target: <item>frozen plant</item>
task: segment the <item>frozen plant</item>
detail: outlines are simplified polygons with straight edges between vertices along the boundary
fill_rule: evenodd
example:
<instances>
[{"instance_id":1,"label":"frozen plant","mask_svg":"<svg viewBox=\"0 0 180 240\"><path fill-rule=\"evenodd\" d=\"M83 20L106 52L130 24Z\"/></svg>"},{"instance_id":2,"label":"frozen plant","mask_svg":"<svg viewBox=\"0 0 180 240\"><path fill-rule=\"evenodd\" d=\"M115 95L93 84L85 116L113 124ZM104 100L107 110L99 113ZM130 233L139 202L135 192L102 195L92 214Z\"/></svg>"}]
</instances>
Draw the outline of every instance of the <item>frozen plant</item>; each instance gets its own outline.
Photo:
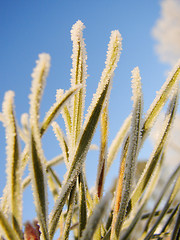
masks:
<instances>
[{"instance_id":1,"label":"frozen plant","mask_svg":"<svg viewBox=\"0 0 180 240\"><path fill-rule=\"evenodd\" d=\"M71 80L71 88L65 92L61 89L57 90L56 100L40 123L40 103L50 66L50 56L44 53L40 55L32 75L32 84L30 97L30 109L29 114L23 114L21 120L22 128L18 124L15 117L14 102L14 92L8 91L5 95L0 115L0 119L6 130L7 176L7 181L0 204L0 239L21 240L53 240L57 229L61 229L59 239L65 240L69 238L70 232L74 239L88 240L92 239L97 240L102 239L106 240L127 239L165 239L167 235L172 239L178 239L180 235L180 223L179 218L180 214L179 203L173 202L180 188L180 164L176 168L159 194L158 198L150 212L146 212L146 205L151 199L159 179L168 142L168 137L176 112L179 92L180 66L180 61L175 66L154 100L144 118L143 107L143 98L140 71L138 67L132 69L132 111L124 122L108 149L108 107L114 71L117 66L122 48L121 44L122 40L120 33L116 30L111 32L105 65L101 78L86 115L84 113L87 72L86 57L86 51L83 36L84 23L78 21L72 26L71 35L73 46ZM134 184L139 152L147 138L153 125L168 100L169 105L152 153L148 160L136 185ZM99 159L96 182L94 190L90 191L86 177L86 173L84 165L98 122L101 126L101 137ZM61 150L62 154L49 161L45 159L41 138L51 124ZM23 228L22 217L23 213L22 200L24 189L31 184L37 216L37 220L25 223L25 228ZM121 153L119 173L116 180L108 191L104 193L104 184L109 170L120 149ZM66 166L67 171L62 182L55 170L55 165L63 161ZM48 187L55 200L54 208L49 215L48 208ZM66 133L64 133L59 124L53 120L61 113L66 127ZM29 176L23 179L23 174L27 163L29 167ZM163 198L164 203L161 209L157 209ZM22 148L20 138L24 141L26 147Z\"/></svg>"}]
</instances>

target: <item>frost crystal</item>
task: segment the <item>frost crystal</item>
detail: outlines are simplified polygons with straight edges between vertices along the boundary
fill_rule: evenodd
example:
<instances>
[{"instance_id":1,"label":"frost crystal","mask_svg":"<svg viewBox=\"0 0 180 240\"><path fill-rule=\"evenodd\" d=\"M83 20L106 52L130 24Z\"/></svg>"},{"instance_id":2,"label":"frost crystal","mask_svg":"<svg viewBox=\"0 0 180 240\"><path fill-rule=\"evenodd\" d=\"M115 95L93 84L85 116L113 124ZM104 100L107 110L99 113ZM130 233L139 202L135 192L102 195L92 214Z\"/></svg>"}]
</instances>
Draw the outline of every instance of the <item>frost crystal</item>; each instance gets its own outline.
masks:
<instances>
[{"instance_id":1,"label":"frost crystal","mask_svg":"<svg viewBox=\"0 0 180 240\"><path fill-rule=\"evenodd\" d=\"M45 81L49 71L50 63L50 56L44 53L39 55L39 60L37 61L37 65L34 70L32 76L33 79L32 84L30 99L30 118L31 134L30 155L31 159L30 164L30 172L32 181L32 185L35 202L36 208L38 215L38 219L40 226L41 231L44 236L47 234L47 193L46 178L45 165L46 159L45 161L44 153L42 148L40 131L39 124L39 112L40 102L43 91L45 85ZM38 183L41 182L41 184Z\"/></svg>"},{"instance_id":2,"label":"frost crystal","mask_svg":"<svg viewBox=\"0 0 180 240\"><path fill-rule=\"evenodd\" d=\"M14 122L13 110L12 108L13 104L14 92L13 91L9 91L7 92L6 92L2 108L3 108L4 121L4 125L6 128L6 132L7 150L7 157L8 169L10 169L6 171L8 171L7 174L9 174L11 167L11 162L13 158L14 152L15 148L14 150L15 145L14 142L14 138L16 135L16 130Z\"/></svg>"},{"instance_id":3,"label":"frost crystal","mask_svg":"<svg viewBox=\"0 0 180 240\"><path fill-rule=\"evenodd\" d=\"M6 129L6 137L7 145L6 149L7 153L7 185L5 189L4 196L7 196L7 203L11 214L12 224L15 225L17 224L14 219L21 225L22 223L22 208L21 210L22 204L22 192L21 183L20 185L22 175L21 162L19 158L19 147L17 133L17 129L15 120L13 107L14 103L14 92L12 91L8 91L5 95L3 105L4 125Z\"/></svg>"},{"instance_id":4,"label":"frost crystal","mask_svg":"<svg viewBox=\"0 0 180 240\"><path fill-rule=\"evenodd\" d=\"M85 27L83 23L79 20L73 25L71 32L71 39L73 43L73 52L71 57L72 59L71 80L71 86L73 87L77 85L78 84L82 84L82 88L80 89L78 93L76 93L72 99L71 104L72 107L69 108L71 117L72 117L72 133L71 142L72 146L75 146L79 136L82 126L85 101L86 82L87 76L87 67L86 62L87 58L84 40L83 37L83 30Z\"/></svg>"},{"instance_id":5,"label":"frost crystal","mask_svg":"<svg viewBox=\"0 0 180 240\"><path fill-rule=\"evenodd\" d=\"M25 113L23 114L22 114L21 119L21 123L24 127L24 125L28 125L28 115L29 114Z\"/></svg>"},{"instance_id":6,"label":"frost crystal","mask_svg":"<svg viewBox=\"0 0 180 240\"><path fill-rule=\"evenodd\" d=\"M87 77L87 67L86 62L87 58L83 36L83 30L85 27L83 23L79 20L73 25L73 26L71 30L71 39L73 43L73 53L71 57L72 59L71 81L71 85L73 86L79 83L83 83L85 87L85 81Z\"/></svg>"},{"instance_id":7,"label":"frost crystal","mask_svg":"<svg viewBox=\"0 0 180 240\"><path fill-rule=\"evenodd\" d=\"M3 114L1 112L0 114L0 121L3 122L4 120Z\"/></svg>"},{"instance_id":8,"label":"frost crystal","mask_svg":"<svg viewBox=\"0 0 180 240\"><path fill-rule=\"evenodd\" d=\"M110 41L108 47L106 62L105 61L106 67L104 71L103 70L102 78L105 77L106 74L112 75L112 74L117 66L117 62L119 61L120 53L121 49L122 51L122 39L121 35L118 30L115 30L111 32Z\"/></svg>"},{"instance_id":9,"label":"frost crystal","mask_svg":"<svg viewBox=\"0 0 180 240\"><path fill-rule=\"evenodd\" d=\"M89 118L93 109L106 85L110 82L113 77L114 71L117 66L122 48L122 40L121 35L118 30L116 30L111 32L110 41L108 47L107 56L105 64L106 64L105 68L103 71L100 82L99 82L97 90L93 97L92 103L91 104L88 110L88 115L87 113L85 124L84 122L84 127Z\"/></svg>"},{"instance_id":10,"label":"frost crystal","mask_svg":"<svg viewBox=\"0 0 180 240\"><path fill-rule=\"evenodd\" d=\"M63 155L65 163L67 168L69 168L69 165L67 155L67 151L65 143L65 141L62 130L61 129L57 122L53 121L51 125L52 125L53 129L54 132L56 137L59 142L60 147L62 150Z\"/></svg>"},{"instance_id":11,"label":"frost crystal","mask_svg":"<svg viewBox=\"0 0 180 240\"><path fill-rule=\"evenodd\" d=\"M141 79L139 69L140 68L136 67L132 70L132 90L133 94L132 99L135 103L136 97L140 97L142 93L141 92Z\"/></svg>"},{"instance_id":12,"label":"frost crystal","mask_svg":"<svg viewBox=\"0 0 180 240\"><path fill-rule=\"evenodd\" d=\"M39 60L36 61L37 64L32 74L33 81L32 82L31 94L29 98L30 98L30 124L36 140L37 148L39 152L39 154L43 156L41 144L40 140L39 127L39 110L40 102L43 91L45 85L45 81L49 71L50 65L50 58L49 54L43 53L41 54L39 54Z\"/></svg>"},{"instance_id":13,"label":"frost crystal","mask_svg":"<svg viewBox=\"0 0 180 240\"><path fill-rule=\"evenodd\" d=\"M62 97L64 93L64 90L62 89L57 89L56 92L56 101L58 102Z\"/></svg>"},{"instance_id":14,"label":"frost crystal","mask_svg":"<svg viewBox=\"0 0 180 240\"><path fill-rule=\"evenodd\" d=\"M31 92L32 92L30 96L29 95L30 100L30 104L32 107L30 108L31 122L33 125L33 121L34 123L36 117L34 117L39 115L38 111L39 111L40 98L41 99L45 84L45 81L49 71L50 65L50 58L49 54L43 53L41 54L39 54L39 60L36 61L37 64L31 76L33 77Z\"/></svg>"}]
</instances>

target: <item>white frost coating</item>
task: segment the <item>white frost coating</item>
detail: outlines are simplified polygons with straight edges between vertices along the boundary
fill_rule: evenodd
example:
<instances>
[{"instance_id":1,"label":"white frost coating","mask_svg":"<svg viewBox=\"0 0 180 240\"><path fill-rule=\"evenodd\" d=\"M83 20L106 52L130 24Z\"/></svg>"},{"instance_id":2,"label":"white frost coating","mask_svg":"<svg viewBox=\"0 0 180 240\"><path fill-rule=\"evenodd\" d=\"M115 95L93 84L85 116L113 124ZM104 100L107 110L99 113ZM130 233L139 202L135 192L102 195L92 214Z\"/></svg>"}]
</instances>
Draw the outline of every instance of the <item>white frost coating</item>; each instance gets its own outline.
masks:
<instances>
[{"instance_id":1,"label":"white frost coating","mask_svg":"<svg viewBox=\"0 0 180 240\"><path fill-rule=\"evenodd\" d=\"M74 86L79 83L82 83L85 87L85 81L87 77L87 67L86 62L87 58L84 40L83 37L83 30L85 27L83 23L79 20L73 25L73 26L71 30L71 39L73 43L73 53L71 57L72 59L71 79L71 85ZM78 70L77 68L78 66Z\"/></svg>"},{"instance_id":2,"label":"white frost coating","mask_svg":"<svg viewBox=\"0 0 180 240\"><path fill-rule=\"evenodd\" d=\"M86 86L87 72L87 65L86 63L87 57L84 40L83 37L83 30L85 27L83 23L79 20L73 25L71 32L71 39L73 43L73 52L71 57L72 59L71 80L71 86L73 87L77 85L78 84L82 84L82 87L78 93L72 99L71 104L72 108L68 108L72 111L70 113L72 117L72 138L71 136L72 144L73 147L75 145L80 132L81 127L82 129L83 115L85 103Z\"/></svg>"},{"instance_id":3,"label":"white frost coating","mask_svg":"<svg viewBox=\"0 0 180 240\"><path fill-rule=\"evenodd\" d=\"M132 90L133 94L132 99L134 102L135 105L136 98L141 97L142 95L141 83L141 79L139 69L140 68L136 67L132 70L132 82L131 80L132 86Z\"/></svg>"},{"instance_id":4,"label":"white frost coating","mask_svg":"<svg viewBox=\"0 0 180 240\"><path fill-rule=\"evenodd\" d=\"M88 239L92 239L94 233L98 226L98 225L102 218L105 214L108 209L109 211L109 203L112 198L112 194L111 192L107 192L106 194L101 200L95 208L92 214L89 218L85 229L83 232L82 237L81 239L84 240Z\"/></svg>"},{"instance_id":5,"label":"white frost coating","mask_svg":"<svg viewBox=\"0 0 180 240\"><path fill-rule=\"evenodd\" d=\"M64 93L64 90L62 89L57 89L56 92L56 101L58 102L62 97Z\"/></svg>"},{"instance_id":6,"label":"white frost coating","mask_svg":"<svg viewBox=\"0 0 180 240\"><path fill-rule=\"evenodd\" d=\"M120 52L122 49L122 39L121 35L118 30L115 30L111 32L110 41L108 45L107 57L105 62L106 66L106 67L103 72L102 75L101 79L103 79L107 77L107 74L109 74L109 78L110 76L111 78L112 74L117 66L117 64L118 60L119 62Z\"/></svg>"},{"instance_id":7,"label":"white frost coating","mask_svg":"<svg viewBox=\"0 0 180 240\"><path fill-rule=\"evenodd\" d=\"M41 159L44 159L44 156L41 145L39 127L39 112L40 102L44 87L46 78L48 74L50 66L50 58L49 54L43 53L41 54L39 54L39 60L36 61L37 65L34 69L33 73L32 74L33 81L32 82L31 93L29 97L30 99L30 121L31 129L33 132L34 137L37 145L37 149L41 157Z\"/></svg>"},{"instance_id":8,"label":"white frost coating","mask_svg":"<svg viewBox=\"0 0 180 240\"><path fill-rule=\"evenodd\" d=\"M29 97L30 99L30 122L31 130L35 143L35 147L37 151L38 156L41 162L41 170L42 168L44 178L43 181L45 185L44 186L45 201L46 205L45 207L46 211L45 222L47 222L47 212L48 214L47 205L47 192L45 168L45 162L46 162L43 151L41 141L40 131L39 124L39 114L40 102L42 94L44 89L46 78L48 74L50 66L50 58L49 54L43 53L39 55L39 60L36 61L37 64L32 74L33 81L32 82L31 93ZM30 162L30 172L32 180L32 185L34 197L35 201L36 209L41 208L40 203L41 202L39 198L40 193L38 193L37 186L37 179L35 179L32 159ZM44 229L42 219L39 219L40 223L40 228L44 236ZM42 211L41 213L38 214L42 214Z\"/></svg>"},{"instance_id":9,"label":"white frost coating","mask_svg":"<svg viewBox=\"0 0 180 240\"><path fill-rule=\"evenodd\" d=\"M31 75L33 79L32 83L31 92L30 97L29 95L30 101L30 119L31 125L37 125L37 121L39 118L39 109L40 99L41 99L45 84L45 81L49 71L50 65L50 58L49 54L43 53L41 54L39 54L39 60L36 61L36 65L37 64L33 71L32 75Z\"/></svg>"},{"instance_id":10,"label":"white frost coating","mask_svg":"<svg viewBox=\"0 0 180 240\"><path fill-rule=\"evenodd\" d=\"M29 114L25 113L21 115L21 122L22 126L28 126L29 123L28 119L28 115Z\"/></svg>"},{"instance_id":11,"label":"white frost coating","mask_svg":"<svg viewBox=\"0 0 180 240\"><path fill-rule=\"evenodd\" d=\"M89 149L91 150L95 150L95 151L99 150L99 149L98 145L94 144L91 144Z\"/></svg>"},{"instance_id":12,"label":"white frost coating","mask_svg":"<svg viewBox=\"0 0 180 240\"><path fill-rule=\"evenodd\" d=\"M3 122L6 129L6 140L7 144L6 148L7 160L7 166L6 170L7 176L7 186L5 187L4 196L7 196L9 211L13 214L19 214L15 216L17 220L20 225L22 224L22 218L21 220L22 212L22 208L21 210L22 202L22 198L21 200L22 195L21 186L14 182L16 179L16 181L20 181L22 174L21 166L20 163L19 159L14 159L15 151L17 150L19 153L19 149L14 148L17 147L15 144L16 139L16 125L13 111L14 99L14 95L15 95L13 91L9 91L5 93L4 101L2 107L3 112L4 122ZM16 204L13 200L15 197L17 202L18 200L18 207ZM17 165L16 168L16 173L14 173L14 166ZM15 190L18 190L18 193L15 192Z\"/></svg>"},{"instance_id":13,"label":"white frost coating","mask_svg":"<svg viewBox=\"0 0 180 240\"><path fill-rule=\"evenodd\" d=\"M21 116L21 121L22 129L19 128L18 130L19 134L23 141L27 143L28 145L29 143L29 117L27 113L23 113Z\"/></svg>"},{"instance_id":14,"label":"white frost coating","mask_svg":"<svg viewBox=\"0 0 180 240\"><path fill-rule=\"evenodd\" d=\"M176 83L180 81L180 58L177 63L170 73L169 74L168 78L167 79L161 88L159 92L157 92L156 98L154 100L147 112L145 119L146 120L159 100L163 92L165 92L167 87L168 87L169 84L172 79L172 78L176 78ZM176 87L178 86L175 83Z\"/></svg>"},{"instance_id":15,"label":"white frost coating","mask_svg":"<svg viewBox=\"0 0 180 240\"><path fill-rule=\"evenodd\" d=\"M0 113L0 121L3 122L4 122L4 120L3 113Z\"/></svg>"},{"instance_id":16,"label":"white frost coating","mask_svg":"<svg viewBox=\"0 0 180 240\"><path fill-rule=\"evenodd\" d=\"M21 122L23 129L24 133L27 134L29 133L29 115L26 113L25 113L21 115Z\"/></svg>"},{"instance_id":17,"label":"white frost coating","mask_svg":"<svg viewBox=\"0 0 180 240\"><path fill-rule=\"evenodd\" d=\"M14 123L13 111L12 107L14 103L14 99L13 101L14 95L15 95L13 91L7 91L5 95L3 104L2 106L4 118L4 125L6 129L6 137L7 145L6 149L7 157L7 175L9 175L11 171L11 165L14 153L14 148L11 147L14 146L14 136L16 135L16 131Z\"/></svg>"},{"instance_id":18,"label":"white frost coating","mask_svg":"<svg viewBox=\"0 0 180 240\"><path fill-rule=\"evenodd\" d=\"M4 101L2 107L2 114L4 115L2 115L5 121L4 122L4 126L7 127L7 126L11 127L12 132L14 132L15 134L14 123L12 121L12 107L14 103L14 95L15 95L13 91L9 91L5 93ZM10 130L9 131L10 133Z\"/></svg>"},{"instance_id":19,"label":"white frost coating","mask_svg":"<svg viewBox=\"0 0 180 240\"><path fill-rule=\"evenodd\" d=\"M105 87L108 83L112 79L114 71L117 66L118 60L119 62L120 55L122 48L122 40L121 35L118 30L116 30L111 32L110 41L108 45L107 57L106 60L105 64L106 64L105 68L102 73L102 75L95 94L93 96L92 102L88 110L88 111L84 125L84 127L87 123L90 117L94 107L95 106Z\"/></svg>"},{"instance_id":20,"label":"white frost coating","mask_svg":"<svg viewBox=\"0 0 180 240\"><path fill-rule=\"evenodd\" d=\"M12 197L10 189L11 189L12 180L11 169L13 156L14 152L14 147L12 150L12 146L14 146L14 137L16 134L13 118L12 113L12 107L14 100L13 101L14 95L15 95L13 91L9 91L5 93L4 101L2 107L4 122L3 121L4 126L6 129L6 140L7 144L6 148L7 160L6 175L7 173L7 186L5 187L3 197L6 196L8 200L9 209L10 213L12 211L11 198Z\"/></svg>"},{"instance_id":21,"label":"white frost coating","mask_svg":"<svg viewBox=\"0 0 180 240\"><path fill-rule=\"evenodd\" d=\"M65 163L67 168L69 169L69 165L67 157L65 145L64 140L63 132L62 132L60 127L59 126L57 122L52 122L52 124L51 124L53 128L54 133L56 137L59 142L60 147L62 151Z\"/></svg>"}]
</instances>

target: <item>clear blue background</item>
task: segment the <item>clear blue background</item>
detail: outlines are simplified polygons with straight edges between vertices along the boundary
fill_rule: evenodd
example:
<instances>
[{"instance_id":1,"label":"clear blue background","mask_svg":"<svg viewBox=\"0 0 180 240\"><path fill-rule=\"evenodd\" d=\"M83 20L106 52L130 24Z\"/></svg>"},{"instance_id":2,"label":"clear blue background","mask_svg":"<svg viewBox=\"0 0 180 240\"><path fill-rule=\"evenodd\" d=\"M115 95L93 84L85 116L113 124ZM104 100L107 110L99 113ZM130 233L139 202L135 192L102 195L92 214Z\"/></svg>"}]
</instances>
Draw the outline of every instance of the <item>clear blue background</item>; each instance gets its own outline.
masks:
<instances>
[{"instance_id":1,"label":"clear blue background","mask_svg":"<svg viewBox=\"0 0 180 240\"><path fill-rule=\"evenodd\" d=\"M42 101L41 110L41 120L55 100L56 89L61 88L67 90L70 86L70 77L72 46L70 35L70 31L73 24L79 19L85 24L84 36L86 44L88 70L86 108L89 106L92 96L96 89L103 69L105 65L106 52L111 30L119 29L123 39L123 48L119 63L115 73L109 108L110 119L109 136L109 144L113 140L124 119L128 116L132 109L131 92L131 72L134 67L139 66L142 79L142 84L144 96L144 111L146 112L156 94L165 80L165 72L169 67L160 63L154 49L154 41L151 35L151 30L159 16L160 9L159 2L154 0L153 1L141 0L136 1L110 0L69 0L37 1L33 0L29 1L20 1L0 0L0 103L2 103L5 91L12 90L15 92L15 107L18 124L20 124L20 115L25 112L29 112L29 101L28 96L30 92L32 70L35 66L35 62L39 53L45 52L51 54L51 67ZM61 151L50 127L47 133L43 138L43 143L45 155L48 160L61 153ZM5 140L4 129L0 122L0 196L2 196L2 190L5 185ZM95 183L96 175L96 168L98 160L98 152L91 152L86 164L87 168L89 185L91 186ZM32 219L35 215L30 187L25 191L24 204L24 213L23 217L24 221ZM108 178L107 186L117 175L119 167L119 154L117 159L111 170L111 173ZM141 158L148 158L152 147L147 143L141 153ZM62 180L66 168L58 168L57 172ZM99 144L99 133L96 133L93 143ZM52 199L50 196L50 210L52 207Z\"/></svg>"}]
</instances>

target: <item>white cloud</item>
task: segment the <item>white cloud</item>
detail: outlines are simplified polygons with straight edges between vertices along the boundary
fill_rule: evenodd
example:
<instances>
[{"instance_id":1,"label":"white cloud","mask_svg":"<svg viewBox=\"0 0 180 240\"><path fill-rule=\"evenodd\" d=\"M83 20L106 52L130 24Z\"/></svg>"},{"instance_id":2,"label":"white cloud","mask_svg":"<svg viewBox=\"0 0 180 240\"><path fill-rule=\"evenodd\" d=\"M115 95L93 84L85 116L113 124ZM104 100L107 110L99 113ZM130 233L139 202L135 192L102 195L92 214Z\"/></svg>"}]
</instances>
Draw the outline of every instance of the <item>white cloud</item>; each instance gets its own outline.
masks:
<instances>
[{"instance_id":1,"label":"white cloud","mask_svg":"<svg viewBox=\"0 0 180 240\"><path fill-rule=\"evenodd\" d=\"M167 173L167 176L172 173L175 169L180 163L180 157L179 159L180 149L180 114L176 114L176 117L172 126L170 134L168 141L167 150L165 156L163 168L163 174ZM159 129L163 128L162 127L162 122L163 122L165 117L165 113L162 112L159 116L150 134L150 138L152 141L153 145L155 145L160 135Z\"/></svg>"},{"instance_id":2,"label":"white cloud","mask_svg":"<svg viewBox=\"0 0 180 240\"><path fill-rule=\"evenodd\" d=\"M173 66L180 57L180 0L162 0L160 6L161 4L161 10L160 17L157 21L153 29L152 30L153 37L157 40L157 43L155 47L157 54L158 54L161 61L167 63Z\"/></svg>"}]
</instances>

